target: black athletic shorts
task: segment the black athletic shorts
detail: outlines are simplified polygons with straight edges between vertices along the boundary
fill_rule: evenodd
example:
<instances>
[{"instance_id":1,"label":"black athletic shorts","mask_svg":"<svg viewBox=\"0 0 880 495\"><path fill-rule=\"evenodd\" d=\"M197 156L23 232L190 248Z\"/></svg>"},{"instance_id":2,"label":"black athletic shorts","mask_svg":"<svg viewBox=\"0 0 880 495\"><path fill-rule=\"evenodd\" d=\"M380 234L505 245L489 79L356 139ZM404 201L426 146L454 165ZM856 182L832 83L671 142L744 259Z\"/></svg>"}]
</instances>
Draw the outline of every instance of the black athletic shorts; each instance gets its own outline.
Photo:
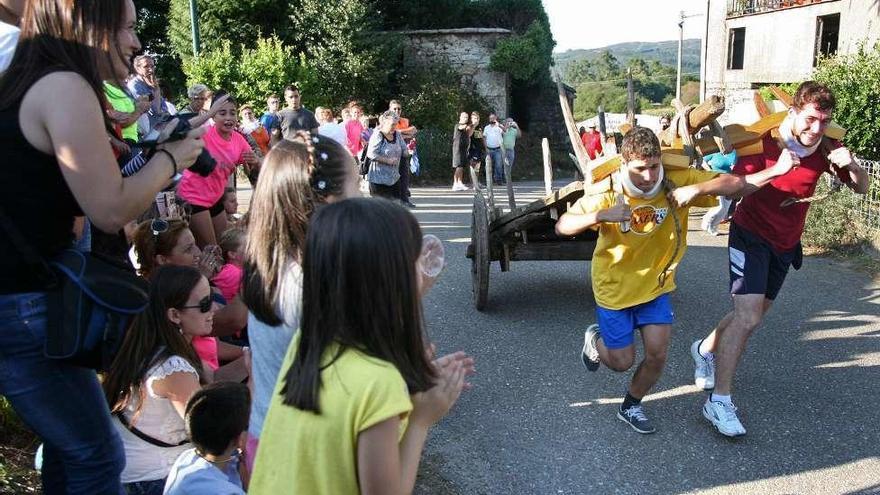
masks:
<instances>
[{"instance_id":1,"label":"black athletic shorts","mask_svg":"<svg viewBox=\"0 0 880 495\"><path fill-rule=\"evenodd\" d=\"M191 210L191 214L195 214L204 211L209 211L211 218L215 217L219 215L225 211L224 200L225 194L220 196L220 198L215 204L209 207L200 206L198 205L190 204Z\"/></svg>"},{"instance_id":2,"label":"black athletic shorts","mask_svg":"<svg viewBox=\"0 0 880 495\"><path fill-rule=\"evenodd\" d=\"M731 221L729 239L729 256L730 290L731 294L763 294L766 299L774 300L782 287L790 266L800 269L802 261L802 249L800 243L792 250L782 253L777 252L761 237L746 230Z\"/></svg>"}]
</instances>

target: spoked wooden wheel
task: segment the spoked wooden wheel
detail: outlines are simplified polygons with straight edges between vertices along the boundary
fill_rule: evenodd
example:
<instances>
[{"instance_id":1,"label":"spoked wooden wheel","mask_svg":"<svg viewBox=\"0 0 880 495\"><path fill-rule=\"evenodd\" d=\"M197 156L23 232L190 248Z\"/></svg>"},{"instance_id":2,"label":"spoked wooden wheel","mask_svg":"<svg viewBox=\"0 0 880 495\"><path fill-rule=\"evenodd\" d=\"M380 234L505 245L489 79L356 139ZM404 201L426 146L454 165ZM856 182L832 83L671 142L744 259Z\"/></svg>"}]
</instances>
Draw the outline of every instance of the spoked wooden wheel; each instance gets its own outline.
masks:
<instances>
[{"instance_id":1,"label":"spoked wooden wheel","mask_svg":"<svg viewBox=\"0 0 880 495\"><path fill-rule=\"evenodd\" d=\"M473 248L472 267L472 289L475 307L479 311L485 310L488 297L489 271L490 258L489 247L489 217L487 205L481 192L477 191L474 195L471 232L471 243Z\"/></svg>"}]
</instances>

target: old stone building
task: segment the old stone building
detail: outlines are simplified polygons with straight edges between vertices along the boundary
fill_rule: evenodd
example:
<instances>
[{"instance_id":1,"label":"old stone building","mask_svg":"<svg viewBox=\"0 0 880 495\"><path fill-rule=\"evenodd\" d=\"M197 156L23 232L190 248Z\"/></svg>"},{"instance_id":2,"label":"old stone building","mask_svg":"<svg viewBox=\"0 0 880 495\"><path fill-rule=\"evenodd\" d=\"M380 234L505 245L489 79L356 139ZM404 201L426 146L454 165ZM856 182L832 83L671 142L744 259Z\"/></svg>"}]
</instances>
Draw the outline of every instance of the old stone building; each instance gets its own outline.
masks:
<instances>
[{"instance_id":1,"label":"old stone building","mask_svg":"<svg viewBox=\"0 0 880 495\"><path fill-rule=\"evenodd\" d=\"M510 81L508 75L489 69L492 54L498 41L510 35L511 31L506 29L484 28L462 28L454 29L420 30L398 32L405 36L404 51L404 66L429 65L439 60L445 61L466 80L474 85L477 91L499 115L508 116L510 101Z\"/></svg>"},{"instance_id":2,"label":"old stone building","mask_svg":"<svg viewBox=\"0 0 880 495\"><path fill-rule=\"evenodd\" d=\"M796 82L809 78L819 56L854 53L861 42L866 42L870 45L880 39L880 0L707 0L706 31L703 42L703 95L722 94L727 98L727 111L721 120L727 122L751 123L759 118L752 105L754 90L762 85Z\"/></svg>"},{"instance_id":3,"label":"old stone building","mask_svg":"<svg viewBox=\"0 0 880 495\"><path fill-rule=\"evenodd\" d=\"M462 76L463 81L473 84L476 90L499 116L515 118L529 137L523 144L540 147L540 138L547 137L554 152L554 161L567 161L570 146L559 104L557 89L548 78L544 83L526 88L514 88L508 75L490 69L491 58L498 42L512 34L511 30L494 28L461 28L457 29L416 30L395 32L404 36L404 66L422 66L443 61ZM575 96L574 88L565 87L571 105Z\"/></svg>"}]
</instances>

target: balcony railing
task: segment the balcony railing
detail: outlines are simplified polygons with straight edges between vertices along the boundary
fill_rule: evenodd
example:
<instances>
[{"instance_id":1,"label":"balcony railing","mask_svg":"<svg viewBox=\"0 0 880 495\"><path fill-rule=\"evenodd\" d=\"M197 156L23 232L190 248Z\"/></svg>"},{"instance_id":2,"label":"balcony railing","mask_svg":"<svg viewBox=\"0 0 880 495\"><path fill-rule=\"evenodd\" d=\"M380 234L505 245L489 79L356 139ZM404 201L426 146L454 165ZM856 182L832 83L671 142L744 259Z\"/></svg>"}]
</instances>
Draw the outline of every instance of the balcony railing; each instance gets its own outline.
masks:
<instances>
[{"instance_id":1,"label":"balcony railing","mask_svg":"<svg viewBox=\"0 0 880 495\"><path fill-rule=\"evenodd\" d=\"M826 2L831 0L727 0L727 16L731 17L768 12L804 5Z\"/></svg>"}]
</instances>

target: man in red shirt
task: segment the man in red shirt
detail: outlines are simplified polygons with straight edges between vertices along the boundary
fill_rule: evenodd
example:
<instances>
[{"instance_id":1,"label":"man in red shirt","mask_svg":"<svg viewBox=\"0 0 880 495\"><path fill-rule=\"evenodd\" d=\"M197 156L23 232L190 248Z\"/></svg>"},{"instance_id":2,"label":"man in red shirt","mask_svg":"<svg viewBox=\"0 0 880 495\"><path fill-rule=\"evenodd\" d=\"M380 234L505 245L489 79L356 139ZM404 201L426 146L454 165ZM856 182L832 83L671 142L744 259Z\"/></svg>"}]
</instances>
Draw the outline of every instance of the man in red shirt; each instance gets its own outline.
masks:
<instances>
[{"instance_id":1,"label":"man in red shirt","mask_svg":"<svg viewBox=\"0 0 880 495\"><path fill-rule=\"evenodd\" d=\"M585 147L590 160L594 160L599 155L603 152L602 141L601 134L596 129L596 124L589 125L590 130L581 134L582 143Z\"/></svg>"},{"instance_id":2,"label":"man in red shirt","mask_svg":"<svg viewBox=\"0 0 880 495\"><path fill-rule=\"evenodd\" d=\"M741 201L731 223L729 242L730 289L734 307L705 339L692 343L691 353L695 363L695 383L700 387L712 391L703 407L703 415L721 434L731 437L744 435L746 431L739 420L731 398L731 387L735 370L748 338L759 325L779 292L790 266L799 269L802 262L801 239L810 202L801 200L813 196L819 179L826 172L836 175L841 181L857 193L866 194L869 184L869 176L855 161L848 150L824 135L835 105L834 95L826 86L808 80L798 88L788 115L779 127L779 142L768 133L763 142L763 154L740 158L732 171L737 174L750 174L772 166L778 161L791 160L795 167Z\"/></svg>"}]
</instances>

